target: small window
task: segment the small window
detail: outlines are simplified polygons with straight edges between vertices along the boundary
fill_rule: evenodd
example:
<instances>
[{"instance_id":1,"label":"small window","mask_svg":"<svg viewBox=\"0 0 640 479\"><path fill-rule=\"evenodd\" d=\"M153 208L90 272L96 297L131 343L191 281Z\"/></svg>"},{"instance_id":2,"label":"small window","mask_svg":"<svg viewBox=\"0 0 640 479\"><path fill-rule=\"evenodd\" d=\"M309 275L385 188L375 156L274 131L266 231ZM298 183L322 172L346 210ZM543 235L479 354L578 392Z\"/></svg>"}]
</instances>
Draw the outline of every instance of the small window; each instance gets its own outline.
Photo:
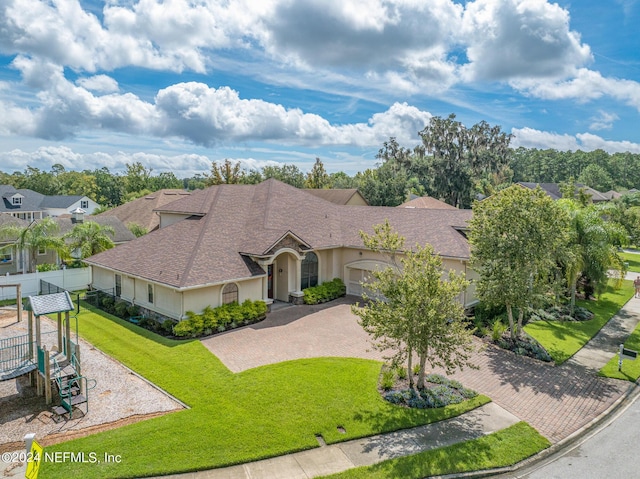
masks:
<instances>
[{"instance_id":1,"label":"small window","mask_svg":"<svg viewBox=\"0 0 640 479\"><path fill-rule=\"evenodd\" d=\"M0 263L11 263L13 260L12 252L9 251L9 252L0 251Z\"/></svg>"},{"instance_id":2,"label":"small window","mask_svg":"<svg viewBox=\"0 0 640 479\"><path fill-rule=\"evenodd\" d=\"M38 255L40 255L41 256L46 254L46 247L39 247L38 250Z\"/></svg>"},{"instance_id":3,"label":"small window","mask_svg":"<svg viewBox=\"0 0 640 479\"><path fill-rule=\"evenodd\" d=\"M153 304L154 302L154 289L152 284L148 284L148 302Z\"/></svg>"},{"instance_id":4,"label":"small window","mask_svg":"<svg viewBox=\"0 0 640 479\"><path fill-rule=\"evenodd\" d=\"M22 205L22 196L16 196L12 197L12 204L15 205Z\"/></svg>"},{"instance_id":5,"label":"small window","mask_svg":"<svg viewBox=\"0 0 640 479\"><path fill-rule=\"evenodd\" d=\"M115 295L116 297L120 297L122 292L122 280L121 275L116 274L115 277Z\"/></svg>"},{"instance_id":6,"label":"small window","mask_svg":"<svg viewBox=\"0 0 640 479\"><path fill-rule=\"evenodd\" d=\"M81 200L81 208L84 209L88 209L89 205L89 204L88 200Z\"/></svg>"},{"instance_id":7,"label":"small window","mask_svg":"<svg viewBox=\"0 0 640 479\"><path fill-rule=\"evenodd\" d=\"M222 303L227 304L235 302L238 303L238 286L234 283L229 283L224 286L222 293Z\"/></svg>"}]
</instances>

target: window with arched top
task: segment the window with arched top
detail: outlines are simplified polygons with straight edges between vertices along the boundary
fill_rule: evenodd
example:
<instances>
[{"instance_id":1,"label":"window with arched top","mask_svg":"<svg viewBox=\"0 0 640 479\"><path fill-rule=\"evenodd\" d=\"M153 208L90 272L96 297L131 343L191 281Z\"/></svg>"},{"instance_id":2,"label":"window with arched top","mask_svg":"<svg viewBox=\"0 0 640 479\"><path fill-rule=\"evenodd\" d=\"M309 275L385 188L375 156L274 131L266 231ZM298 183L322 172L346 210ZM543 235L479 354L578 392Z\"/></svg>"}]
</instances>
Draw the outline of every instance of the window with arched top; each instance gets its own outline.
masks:
<instances>
[{"instance_id":1,"label":"window with arched top","mask_svg":"<svg viewBox=\"0 0 640 479\"><path fill-rule=\"evenodd\" d=\"M234 283L229 283L224 286L222 293L222 304L227 304L235 302L239 302L238 299L238 286Z\"/></svg>"},{"instance_id":2,"label":"window with arched top","mask_svg":"<svg viewBox=\"0 0 640 479\"><path fill-rule=\"evenodd\" d=\"M308 252L302 262L301 267L301 289L303 289L314 286L318 285L318 258L316 254L312 252Z\"/></svg>"}]
</instances>

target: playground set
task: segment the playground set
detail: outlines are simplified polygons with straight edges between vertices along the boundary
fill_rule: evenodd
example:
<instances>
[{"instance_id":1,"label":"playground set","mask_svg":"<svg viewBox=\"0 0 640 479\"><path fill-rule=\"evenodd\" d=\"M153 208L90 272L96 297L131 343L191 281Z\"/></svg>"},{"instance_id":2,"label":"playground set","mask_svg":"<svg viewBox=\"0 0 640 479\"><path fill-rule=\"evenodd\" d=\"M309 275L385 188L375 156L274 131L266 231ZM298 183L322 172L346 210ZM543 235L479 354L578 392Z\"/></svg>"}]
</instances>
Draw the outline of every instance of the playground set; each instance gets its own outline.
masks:
<instances>
[{"instance_id":1,"label":"playground set","mask_svg":"<svg viewBox=\"0 0 640 479\"><path fill-rule=\"evenodd\" d=\"M37 396L44 396L47 406L54 402L54 390L58 398L57 404L52 409L57 418L63 418L66 414L71 420L75 408L80 409L84 405L84 414L88 414L88 405L89 391L95 387L96 381L82 375L81 360L78 336L78 326L77 313L73 316L75 320L75 343L71 335L71 312L76 309L68 291L49 294L29 296L24 308L28 314L28 334L0 339L0 381L15 379L28 374L31 385L36 385ZM53 315L57 315L57 344L47 349L42 340L41 317L45 315L53 319ZM22 299L19 285L5 285L17 287L16 298L18 321L22 321Z\"/></svg>"}]
</instances>

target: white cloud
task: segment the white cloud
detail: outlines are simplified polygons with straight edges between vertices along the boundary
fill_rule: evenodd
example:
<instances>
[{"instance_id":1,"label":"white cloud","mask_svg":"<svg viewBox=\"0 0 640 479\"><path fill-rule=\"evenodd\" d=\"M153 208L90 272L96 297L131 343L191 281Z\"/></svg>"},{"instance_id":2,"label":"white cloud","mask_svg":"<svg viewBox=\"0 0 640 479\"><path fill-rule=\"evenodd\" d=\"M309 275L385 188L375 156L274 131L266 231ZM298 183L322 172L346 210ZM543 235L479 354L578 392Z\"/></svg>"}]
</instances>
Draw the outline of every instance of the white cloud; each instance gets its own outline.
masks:
<instances>
[{"instance_id":1,"label":"white cloud","mask_svg":"<svg viewBox=\"0 0 640 479\"><path fill-rule=\"evenodd\" d=\"M608 130L612 129L614 122L619 119L618 115L614 113L608 113L604 111L600 110L598 115L591 118L592 122L589 127L590 130Z\"/></svg>"},{"instance_id":2,"label":"white cloud","mask_svg":"<svg viewBox=\"0 0 640 479\"><path fill-rule=\"evenodd\" d=\"M569 29L569 13L557 4L552 4L542 0L477 0L467 4L464 15L464 26L462 33L467 44L467 53L470 63L463 67L463 76L469 80L504 80L521 78L564 77L572 73L574 69L591 60L590 48L580 42L580 35Z\"/></svg>"},{"instance_id":3,"label":"white cloud","mask_svg":"<svg viewBox=\"0 0 640 479\"><path fill-rule=\"evenodd\" d=\"M575 135L581 143L581 150L592 151L597 149L601 149L610 153L627 152L636 153L640 153L640 144L627 141L618 141L606 140L596 135L588 133L584 133Z\"/></svg>"},{"instance_id":4,"label":"white cloud","mask_svg":"<svg viewBox=\"0 0 640 479\"><path fill-rule=\"evenodd\" d=\"M66 169L80 171L106 167L113 173L121 173L126 171L126 165L138 162L153 170L153 174L164 172L174 172L178 178L210 171L211 161L207 156L192 154L171 155L153 154L138 152L121 152L111 153L101 152L79 153L66 146L47 146L28 152L20 149L16 149L6 152L0 152L0 163L4 171L22 171L28 165L48 172L54 164L62 164Z\"/></svg>"},{"instance_id":5,"label":"white cloud","mask_svg":"<svg viewBox=\"0 0 640 479\"><path fill-rule=\"evenodd\" d=\"M526 127L521 129L515 128L511 129L514 136L510 144L514 148L522 147L526 148L555 149L563 151L580 149L578 143L575 137L567 134L560 134L553 132L546 132Z\"/></svg>"},{"instance_id":6,"label":"white cloud","mask_svg":"<svg viewBox=\"0 0 640 479\"><path fill-rule=\"evenodd\" d=\"M640 153L640 144L627 141L619 141L607 140L599 136L589 133L579 133L574 136L566 134L560 134L553 132L546 132L526 127L520 129L516 128L512 129L513 139L510 145L515 148L519 147L545 149L555 149L561 151L574 151L578 150L589 151L601 149L609 153L625 152Z\"/></svg>"},{"instance_id":7,"label":"white cloud","mask_svg":"<svg viewBox=\"0 0 640 479\"><path fill-rule=\"evenodd\" d=\"M598 72L586 69L579 69L574 77L568 80L556 82L537 81L531 80L514 82L513 86L530 95L540 98L550 100L573 99L583 102L607 96L623 102L635 108L640 111L640 83L635 81L604 77Z\"/></svg>"},{"instance_id":8,"label":"white cloud","mask_svg":"<svg viewBox=\"0 0 640 479\"><path fill-rule=\"evenodd\" d=\"M408 105L396 103L386 111L373 115L367 123L333 125L319 115L306 113L296 108L288 109L279 104L257 99L242 99L236 91L228 87L214 88L198 82L179 83L158 91L153 104L130 93L96 95L82 86L87 84L81 81L76 86L64 78L62 68L45 61L40 62L19 56L14 62L15 67L21 70L26 83L35 84L46 75L48 89L39 94L40 106L33 109L20 108L6 102L0 105L0 133L30 135L46 139L62 139L91 130L111 131L167 138L178 137L203 145L226 144L231 142L264 141L276 141L283 144L312 146L335 145L369 146L379 145L391 136L396 136L401 141L417 140L417 133L428 121L430 114ZM93 84L109 85L108 77L100 78Z\"/></svg>"},{"instance_id":9,"label":"white cloud","mask_svg":"<svg viewBox=\"0 0 640 479\"><path fill-rule=\"evenodd\" d=\"M107 93L115 92L119 91L119 87L116 80L106 75L101 74L90 77L79 78L76 82L79 86L91 91Z\"/></svg>"}]
</instances>

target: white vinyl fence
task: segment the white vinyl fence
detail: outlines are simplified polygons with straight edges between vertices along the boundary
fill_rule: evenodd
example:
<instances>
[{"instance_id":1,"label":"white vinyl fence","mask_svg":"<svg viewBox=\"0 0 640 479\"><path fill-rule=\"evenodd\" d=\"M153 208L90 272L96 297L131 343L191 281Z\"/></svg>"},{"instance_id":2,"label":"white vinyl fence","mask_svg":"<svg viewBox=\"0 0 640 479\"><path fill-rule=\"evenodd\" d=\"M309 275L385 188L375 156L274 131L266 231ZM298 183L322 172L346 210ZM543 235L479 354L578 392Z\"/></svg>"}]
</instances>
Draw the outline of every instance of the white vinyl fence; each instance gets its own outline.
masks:
<instances>
[{"instance_id":1,"label":"white vinyl fence","mask_svg":"<svg viewBox=\"0 0 640 479\"><path fill-rule=\"evenodd\" d=\"M36 295L40 293L40 281L42 280L55 285L63 289L71 291L86 289L91 282L91 268L75 268L61 270L24 274L6 275L0 276L0 300L9 299L14 299L16 296L16 288L10 287L1 287L4 285L14 285L19 283L23 286L21 293L23 297Z\"/></svg>"}]
</instances>

